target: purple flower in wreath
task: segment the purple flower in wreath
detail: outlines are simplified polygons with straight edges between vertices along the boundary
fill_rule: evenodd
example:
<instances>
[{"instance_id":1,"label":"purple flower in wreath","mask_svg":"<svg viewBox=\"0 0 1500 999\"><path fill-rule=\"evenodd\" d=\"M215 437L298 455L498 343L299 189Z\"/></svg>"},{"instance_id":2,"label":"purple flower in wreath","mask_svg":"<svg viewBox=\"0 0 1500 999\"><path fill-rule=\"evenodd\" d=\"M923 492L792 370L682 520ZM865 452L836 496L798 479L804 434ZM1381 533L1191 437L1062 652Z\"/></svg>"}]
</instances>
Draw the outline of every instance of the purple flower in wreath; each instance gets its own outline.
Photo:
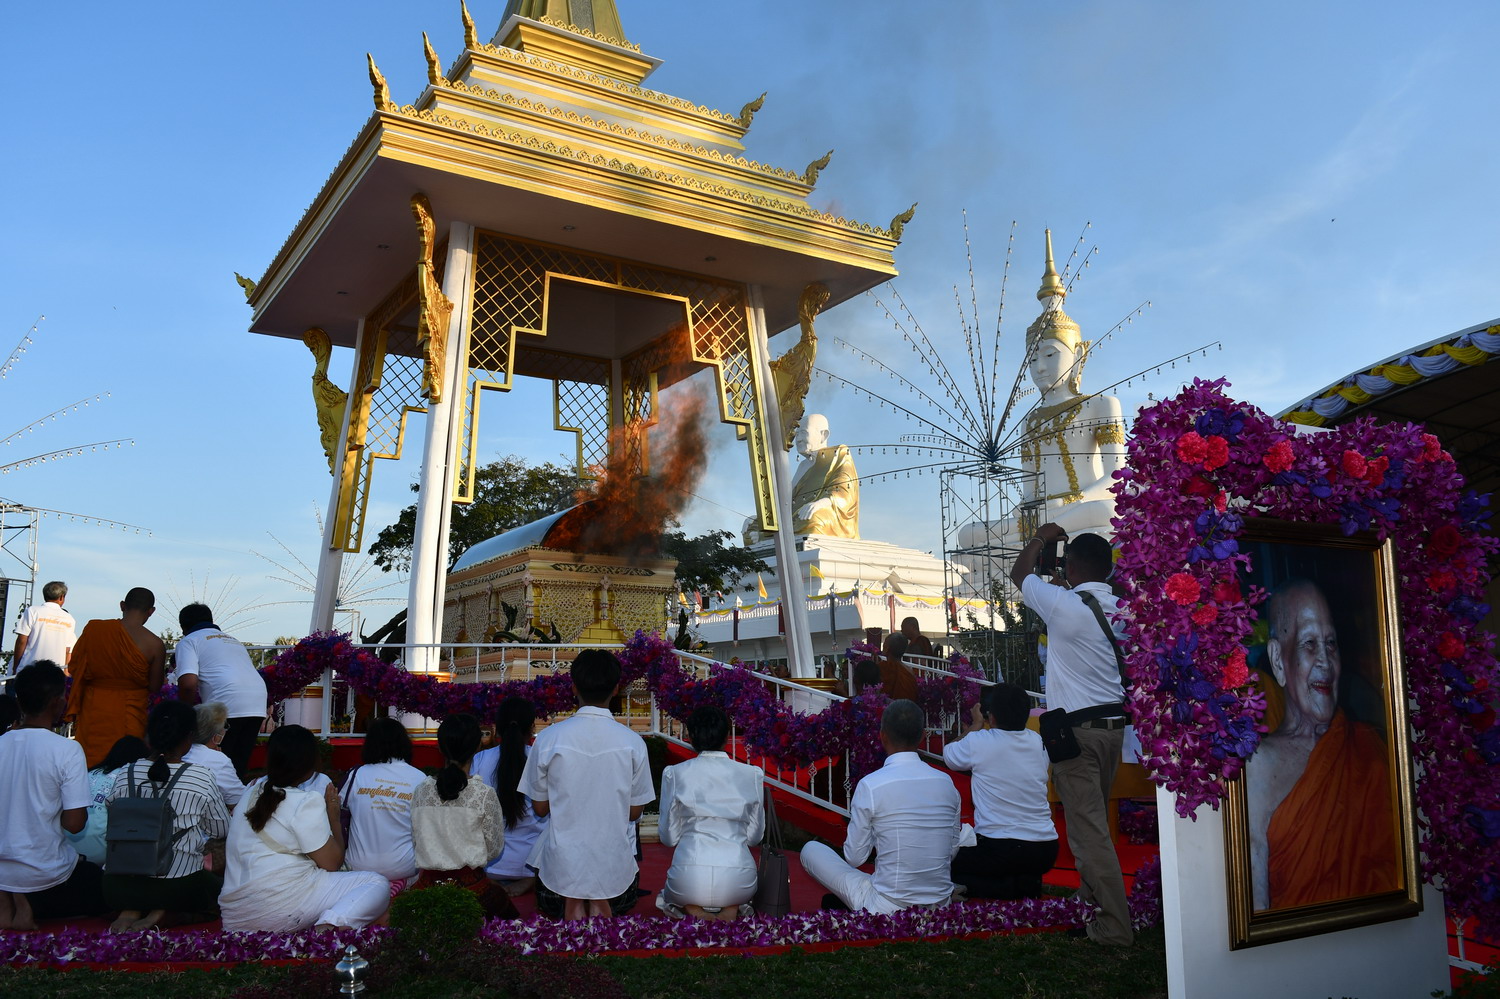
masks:
<instances>
[{"instance_id":1,"label":"purple flower in wreath","mask_svg":"<svg viewBox=\"0 0 1500 999\"><path fill-rule=\"evenodd\" d=\"M1475 622L1481 621L1489 615L1491 607L1488 603L1476 601L1460 594L1447 605L1446 609L1450 614Z\"/></svg>"},{"instance_id":2,"label":"purple flower in wreath","mask_svg":"<svg viewBox=\"0 0 1500 999\"><path fill-rule=\"evenodd\" d=\"M1475 743L1475 747L1485 762L1492 765L1500 764L1500 726L1492 725L1477 736Z\"/></svg>"},{"instance_id":3,"label":"purple flower in wreath","mask_svg":"<svg viewBox=\"0 0 1500 999\"><path fill-rule=\"evenodd\" d=\"M1245 423L1245 415L1243 411L1237 410L1230 412L1223 409L1216 408L1209 410L1198 416L1195 422L1195 430L1201 437L1218 436L1223 437L1231 444L1236 443Z\"/></svg>"},{"instance_id":4,"label":"purple flower in wreath","mask_svg":"<svg viewBox=\"0 0 1500 999\"><path fill-rule=\"evenodd\" d=\"M1472 490L1466 490L1459 504L1458 513L1465 529L1471 531L1489 531L1492 512L1490 508L1491 493L1479 494Z\"/></svg>"}]
</instances>

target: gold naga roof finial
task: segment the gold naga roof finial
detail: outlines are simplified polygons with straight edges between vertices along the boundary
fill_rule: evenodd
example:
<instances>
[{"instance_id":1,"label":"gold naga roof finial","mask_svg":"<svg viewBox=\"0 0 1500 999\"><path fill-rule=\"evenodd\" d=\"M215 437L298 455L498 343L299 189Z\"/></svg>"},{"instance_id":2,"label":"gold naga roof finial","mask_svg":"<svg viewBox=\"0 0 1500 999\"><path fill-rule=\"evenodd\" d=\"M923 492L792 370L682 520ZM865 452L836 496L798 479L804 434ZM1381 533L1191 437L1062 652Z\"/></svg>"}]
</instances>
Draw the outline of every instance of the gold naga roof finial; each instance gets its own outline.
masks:
<instances>
[{"instance_id":1,"label":"gold naga roof finial","mask_svg":"<svg viewBox=\"0 0 1500 999\"><path fill-rule=\"evenodd\" d=\"M1055 267L1050 229L1045 229L1046 257L1045 269L1041 286L1037 294L1038 300L1043 301L1055 296L1065 298L1067 292Z\"/></svg>"},{"instance_id":2,"label":"gold naga roof finial","mask_svg":"<svg viewBox=\"0 0 1500 999\"><path fill-rule=\"evenodd\" d=\"M804 415L804 405L817 352L817 338L815 330L815 318L830 298L830 290L821 281L806 285L799 298L798 311L801 334L798 341L781 356L770 362L776 396L782 423L784 449L789 450L794 446L795 437Z\"/></svg>"},{"instance_id":3,"label":"gold naga roof finial","mask_svg":"<svg viewBox=\"0 0 1500 999\"><path fill-rule=\"evenodd\" d=\"M430 41L428 35L424 30L423 34L424 53L427 64L429 84L433 86L445 85L447 82L443 74L440 61Z\"/></svg>"},{"instance_id":4,"label":"gold naga roof finial","mask_svg":"<svg viewBox=\"0 0 1500 999\"><path fill-rule=\"evenodd\" d=\"M247 303L255 292L256 286L256 282L239 274L239 272L234 272L236 283L243 289Z\"/></svg>"},{"instance_id":5,"label":"gold naga roof finial","mask_svg":"<svg viewBox=\"0 0 1500 999\"><path fill-rule=\"evenodd\" d=\"M831 149L820 158L809 164L803 175L803 182L810 187L815 186L820 172L828 166L834 151Z\"/></svg>"},{"instance_id":6,"label":"gold naga roof finial","mask_svg":"<svg viewBox=\"0 0 1500 999\"><path fill-rule=\"evenodd\" d=\"M902 237L905 224L910 223L919 204L914 202L912 206L904 212L899 214L892 219L888 230L892 238L899 241Z\"/></svg>"},{"instance_id":7,"label":"gold naga roof finial","mask_svg":"<svg viewBox=\"0 0 1500 999\"><path fill-rule=\"evenodd\" d=\"M331 474L335 472L335 452L339 442L348 395L328 378L327 371L331 357L331 342L327 333L319 327L311 327L302 334L304 342L315 358L315 367L312 377L312 392L316 410L321 442Z\"/></svg>"},{"instance_id":8,"label":"gold naga roof finial","mask_svg":"<svg viewBox=\"0 0 1500 999\"><path fill-rule=\"evenodd\" d=\"M373 59L373 55L367 52L367 60L370 80L373 88L374 107L379 111L385 111L393 106L386 79L381 73Z\"/></svg>"},{"instance_id":9,"label":"gold naga roof finial","mask_svg":"<svg viewBox=\"0 0 1500 999\"><path fill-rule=\"evenodd\" d=\"M466 5L466 0L461 0L461 14L464 32L464 42L466 49L476 50L480 48L475 23Z\"/></svg>"},{"instance_id":10,"label":"gold naga roof finial","mask_svg":"<svg viewBox=\"0 0 1500 999\"><path fill-rule=\"evenodd\" d=\"M745 129L749 129L755 115L763 106L767 92L763 92L756 98L742 106L738 116L738 124Z\"/></svg>"}]
</instances>

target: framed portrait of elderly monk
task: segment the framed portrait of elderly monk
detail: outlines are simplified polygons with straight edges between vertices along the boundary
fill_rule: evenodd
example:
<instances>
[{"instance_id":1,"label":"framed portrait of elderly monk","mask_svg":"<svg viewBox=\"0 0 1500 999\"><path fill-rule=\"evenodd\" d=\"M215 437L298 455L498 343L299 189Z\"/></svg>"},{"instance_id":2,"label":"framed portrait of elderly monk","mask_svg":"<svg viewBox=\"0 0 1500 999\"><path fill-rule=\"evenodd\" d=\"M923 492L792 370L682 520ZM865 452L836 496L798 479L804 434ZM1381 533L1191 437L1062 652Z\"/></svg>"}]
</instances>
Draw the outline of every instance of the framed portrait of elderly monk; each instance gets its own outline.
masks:
<instances>
[{"instance_id":1,"label":"framed portrait of elderly monk","mask_svg":"<svg viewBox=\"0 0 1500 999\"><path fill-rule=\"evenodd\" d=\"M1346 536L1335 526L1248 519L1239 547L1251 558L1239 581L1244 593L1260 587L1269 595L1259 606L1246 657L1267 700L1266 732L1240 779L1230 784L1225 819L1230 945L1235 949L1416 915L1421 910L1410 737L1392 545L1369 532Z\"/></svg>"}]
</instances>

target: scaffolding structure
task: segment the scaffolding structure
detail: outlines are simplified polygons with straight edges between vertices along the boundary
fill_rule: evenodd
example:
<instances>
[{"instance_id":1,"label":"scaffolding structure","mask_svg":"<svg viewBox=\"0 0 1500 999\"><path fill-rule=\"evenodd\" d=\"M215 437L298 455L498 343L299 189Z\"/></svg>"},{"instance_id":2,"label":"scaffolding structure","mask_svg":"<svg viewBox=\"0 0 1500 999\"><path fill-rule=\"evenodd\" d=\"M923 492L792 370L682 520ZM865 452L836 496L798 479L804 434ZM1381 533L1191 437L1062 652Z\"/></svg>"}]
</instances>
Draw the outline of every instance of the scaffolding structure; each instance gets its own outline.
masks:
<instances>
[{"instance_id":1,"label":"scaffolding structure","mask_svg":"<svg viewBox=\"0 0 1500 999\"><path fill-rule=\"evenodd\" d=\"M0 500L0 622L5 624L4 632L8 633L12 630L10 625L33 602L38 571L38 524L41 510L5 500Z\"/></svg>"},{"instance_id":2,"label":"scaffolding structure","mask_svg":"<svg viewBox=\"0 0 1500 999\"><path fill-rule=\"evenodd\" d=\"M1038 691L1042 664L1036 652L1041 623L1022 603L1019 592L1010 579L1010 571L1030 531L1005 532L996 528L1006 524L1030 525L1034 530L1039 502L1024 497L1045 495L1041 474L1013 466L995 463L943 469L940 475L941 525L947 592L955 598L983 601L959 611L957 600L949 604L948 622L951 641L991 678Z\"/></svg>"}]
</instances>

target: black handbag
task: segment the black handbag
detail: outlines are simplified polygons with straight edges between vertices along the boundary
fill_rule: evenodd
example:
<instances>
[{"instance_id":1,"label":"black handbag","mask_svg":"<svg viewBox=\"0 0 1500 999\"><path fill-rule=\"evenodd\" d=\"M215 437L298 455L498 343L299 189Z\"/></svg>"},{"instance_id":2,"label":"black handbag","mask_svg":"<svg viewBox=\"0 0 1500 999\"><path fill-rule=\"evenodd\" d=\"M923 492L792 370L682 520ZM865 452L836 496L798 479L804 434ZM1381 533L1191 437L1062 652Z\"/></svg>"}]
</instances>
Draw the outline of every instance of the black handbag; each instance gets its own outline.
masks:
<instances>
[{"instance_id":1,"label":"black handbag","mask_svg":"<svg viewBox=\"0 0 1500 999\"><path fill-rule=\"evenodd\" d=\"M1053 763L1064 762L1078 757L1082 752L1066 713L1061 707L1046 712L1038 717L1039 732L1049 759Z\"/></svg>"},{"instance_id":2,"label":"black handbag","mask_svg":"<svg viewBox=\"0 0 1500 999\"><path fill-rule=\"evenodd\" d=\"M786 916L790 911L790 883L789 862L784 852L782 838L772 795L768 788L765 793L765 835L762 842L757 873L757 885L753 900L755 913L779 917Z\"/></svg>"}]
</instances>

